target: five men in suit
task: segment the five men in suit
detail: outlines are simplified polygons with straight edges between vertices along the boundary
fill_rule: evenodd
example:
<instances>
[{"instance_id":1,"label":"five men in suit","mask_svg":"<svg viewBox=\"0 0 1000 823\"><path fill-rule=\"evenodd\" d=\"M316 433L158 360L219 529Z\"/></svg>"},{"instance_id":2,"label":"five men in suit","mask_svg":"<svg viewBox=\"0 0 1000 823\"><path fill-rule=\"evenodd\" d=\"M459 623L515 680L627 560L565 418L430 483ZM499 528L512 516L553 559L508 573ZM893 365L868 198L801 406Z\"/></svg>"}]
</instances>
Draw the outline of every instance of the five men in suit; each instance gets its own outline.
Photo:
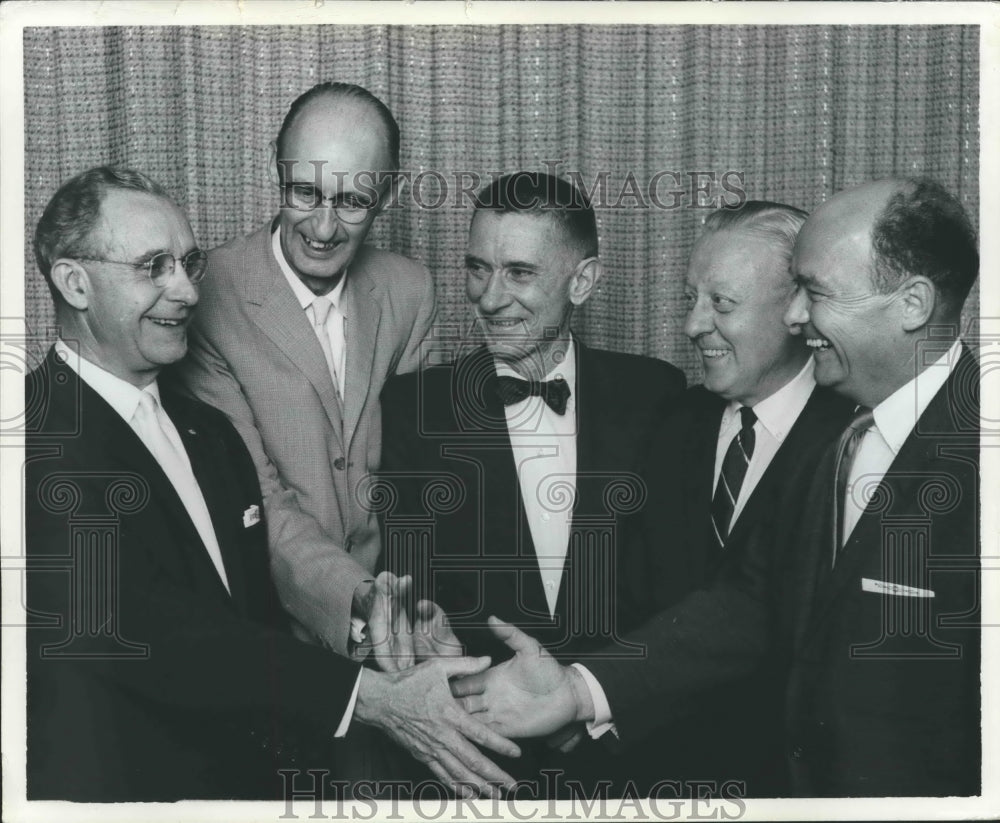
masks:
<instances>
[{"instance_id":1,"label":"five men in suit","mask_svg":"<svg viewBox=\"0 0 1000 823\"><path fill-rule=\"evenodd\" d=\"M643 560L631 571L633 599L642 603L646 619L713 579L724 564L738 564L749 537L758 526L780 517L776 502L794 471L817 463L825 447L850 420L851 403L828 388L816 387L809 347L783 323L796 291L790 268L793 243L808 214L789 205L749 200L740 209L711 212L692 251L686 277L687 315L683 330L701 355L705 385L692 387L652 441L643 475L651 503L641 513ZM743 782L744 795L760 797L783 794L780 741L771 731L780 724L782 688L772 666L763 665L741 680L707 692L673 733L685 743L655 757L635 758L629 776L647 786L662 778Z\"/></svg>"},{"instance_id":2,"label":"five men in suit","mask_svg":"<svg viewBox=\"0 0 1000 823\"><path fill-rule=\"evenodd\" d=\"M570 183L545 174L520 172L500 178L477 195L466 253L466 291L486 344L448 364L389 379L383 394L384 446L382 477L394 489L384 523L387 563L395 572L413 574L417 591L443 608L457 636L470 653L506 655L486 627L487 616L496 613L536 634L555 654L577 653L603 644L627 627L629 603L615 589L632 561L617 538L620 516L642 505L644 494L637 473L650 436L685 388L681 371L659 360L589 348L569 330L573 311L590 297L602 273L594 211L583 194Z\"/></svg>"},{"instance_id":3,"label":"five men in suit","mask_svg":"<svg viewBox=\"0 0 1000 823\"><path fill-rule=\"evenodd\" d=\"M234 240L209 253L208 273L192 337L192 350L180 374L189 392L227 415L245 440L256 465L264 499L273 574L283 605L308 633L336 652L346 654L365 637L365 628L384 634L385 626L363 626L381 615L371 613L373 584L380 548L377 523L362 491L368 475L378 465L381 433L379 394L387 375L414 370L420 362L420 347L434 316L434 285L425 266L364 243L371 226L389 198L399 160L399 126L383 103L363 88L324 82L294 101L271 148L270 178L282 198L278 216L250 236Z\"/></svg>"},{"instance_id":4,"label":"five men in suit","mask_svg":"<svg viewBox=\"0 0 1000 823\"><path fill-rule=\"evenodd\" d=\"M356 721L378 727L421 759L444 781L509 779L476 749L472 741L512 757L518 749L460 711L447 688L448 676L484 667L486 660L431 660L404 673L381 673L293 638L270 577L262 500L253 461L237 432L220 411L158 386L159 371L182 358L206 263L183 213L157 184L137 172L97 167L63 184L44 211L34 238L38 264L52 292L62 335L40 367L28 374L25 501L28 566L28 798L100 801L283 797L281 769L336 768L331 745Z\"/></svg>"},{"instance_id":5,"label":"five men in suit","mask_svg":"<svg viewBox=\"0 0 1000 823\"><path fill-rule=\"evenodd\" d=\"M794 470L769 522L761 522L738 562L711 585L663 612L626 639L646 645L648 656L640 662L586 661L587 673L559 665L517 628L498 623L495 630L518 654L502 665L456 686L467 705L507 735L547 734L571 721L589 721L594 735L612 727L625 745L682 718L700 691L748 674L768 652L778 655L785 675L784 750L791 793L804 796L963 795L979 793L981 768L979 643L979 427L978 364L958 337L961 308L978 273L978 255L972 226L958 201L932 181L884 180L841 192L819 207L797 236L791 265L798 289L784 320L814 350L816 380L858 404L856 418L816 464Z\"/></svg>"}]
</instances>

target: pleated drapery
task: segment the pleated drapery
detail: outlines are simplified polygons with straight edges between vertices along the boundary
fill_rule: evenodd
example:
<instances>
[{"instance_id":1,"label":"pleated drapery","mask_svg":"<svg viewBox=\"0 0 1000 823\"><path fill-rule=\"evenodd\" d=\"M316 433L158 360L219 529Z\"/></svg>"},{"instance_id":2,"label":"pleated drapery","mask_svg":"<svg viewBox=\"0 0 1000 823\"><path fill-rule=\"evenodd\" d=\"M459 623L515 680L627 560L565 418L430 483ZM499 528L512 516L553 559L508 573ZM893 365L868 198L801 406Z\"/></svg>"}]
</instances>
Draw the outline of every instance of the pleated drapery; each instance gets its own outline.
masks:
<instances>
[{"instance_id":1,"label":"pleated drapery","mask_svg":"<svg viewBox=\"0 0 1000 823\"><path fill-rule=\"evenodd\" d=\"M976 26L323 26L30 28L25 30L26 299L29 329L45 330L54 322L49 294L30 254L30 238L45 202L64 179L93 165L116 162L142 170L165 186L188 212L198 242L206 249L257 227L277 210L277 193L267 182L268 148L292 99L323 79L360 83L384 100L402 125L402 166L412 179L399 204L375 223L373 241L426 262L437 280L444 337L459 336L468 325L463 260L470 211L469 192L496 173L528 168L575 175L595 196L606 276L574 325L589 344L668 359L699 379L691 347L682 334L684 273L688 254L708 207L736 200L732 190L809 209L842 188L879 176L926 173L957 194L975 217L979 204L979 34ZM979 308L974 294L967 317Z\"/></svg>"}]
</instances>

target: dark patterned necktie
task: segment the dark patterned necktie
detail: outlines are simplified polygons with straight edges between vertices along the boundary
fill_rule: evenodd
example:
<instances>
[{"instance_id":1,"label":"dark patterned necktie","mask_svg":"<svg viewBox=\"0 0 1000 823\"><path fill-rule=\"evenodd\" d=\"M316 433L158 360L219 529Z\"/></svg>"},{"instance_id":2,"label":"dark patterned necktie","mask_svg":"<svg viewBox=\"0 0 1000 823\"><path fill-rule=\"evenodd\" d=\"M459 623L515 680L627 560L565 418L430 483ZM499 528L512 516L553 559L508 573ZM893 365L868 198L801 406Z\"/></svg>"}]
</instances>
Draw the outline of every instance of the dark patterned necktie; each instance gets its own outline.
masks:
<instances>
[{"instance_id":1,"label":"dark patterned necktie","mask_svg":"<svg viewBox=\"0 0 1000 823\"><path fill-rule=\"evenodd\" d=\"M843 545L845 536L843 532L844 510L847 483L857 451L864 436L874 423L873 410L867 407L857 406L855 412L855 416L840 437L837 443L834 467L834 489L832 535L833 545L832 564L835 564L840 550Z\"/></svg>"},{"instance_id":2,"label":"dark patterned necktie","mask_svg":"<svg viewBox=\"0 0 1000 823\"><path fill-rule=\"evenodd\" d=\"M528 381L507 375L499 375L497 379L497 392L505 406L514 404L531 396L540 396L548 406L561 416L565 413L567 402L570 395L570 388L564 379L558 378L551 381Z\"/></svg>"},{"instance_id":3,"label":"dark patterned necktie","mask_svg":"<svg viewBox=\"0 0 1000 823\"><path fill-rule=\"evenodd\" d=\"M724 546L728 536L736 504L755 447L755 434L753 428L757 418L752 409L744 406L739 409L741 417L741 428L730 444L724 457L712 504L712 518L716 537L720 546Z\"/></svg>"}]
</instances>

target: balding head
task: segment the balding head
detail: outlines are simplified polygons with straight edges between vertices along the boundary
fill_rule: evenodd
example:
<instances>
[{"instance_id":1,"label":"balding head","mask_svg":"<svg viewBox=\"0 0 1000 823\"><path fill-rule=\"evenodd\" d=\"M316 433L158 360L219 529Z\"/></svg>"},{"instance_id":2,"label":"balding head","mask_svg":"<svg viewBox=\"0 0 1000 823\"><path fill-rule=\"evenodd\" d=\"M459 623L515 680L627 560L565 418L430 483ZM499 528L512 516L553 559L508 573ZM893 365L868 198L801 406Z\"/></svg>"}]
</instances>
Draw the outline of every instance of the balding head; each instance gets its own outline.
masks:
<instances>
[{"instance_id":1,"label":"balding head","mask_svg":"<svg viewBox=\"0 0 1000 823\"><path fill-rule=\"evenodd\" d=\"M799 289L785 318L791 329L804 335L816 359L816 382L832 387L861 404L874 407L924 368L917 351L932 326L951 328L951 337L957 337L959 312L978 271L978 256L970 223L958 201L931 180L878 180L837 194L817 209L802 227L794 247L792 267ZM935 338L943 341L940 329Z\"/></svg>"},{"instance_id":2,"label":"balding head","mask_svg":"<svg viewBox=\"0 0 1000 823\"><path fill-rule=\"evenodd\" d=\"M872 285L878 293L887 294L897 290L909 276L925 277L933 284L937 294L935 321L955 321L978 274L979 261L975 234L967 214L959 201L933 180L915 178L878 180L837 194L816 210L800 238L804 243L819 236L832 253L852 253L859 259L865 256Z\"/></svg>"},{"instance_id":3,"label":"balding head","mask_svg":"<svg viewBox=\"0 0 1000 823\"><path fill-rule=\"evenodd\" d=\"M381 136L388 154L388 167L395 172L399 166L400 129L397 122L388 107L377 97L362 87L352 84L327 82L316 85L293 101L285 117L275 142L278 158L289 157L287 144L289 132L298 124L299 119L309 113L314 114L323 123L328 123L331 118L339 122L342 128L352 129L356 124L354 118L358 118L370 129L372 116L381 128Z\"/></svg>"}]
</instances>

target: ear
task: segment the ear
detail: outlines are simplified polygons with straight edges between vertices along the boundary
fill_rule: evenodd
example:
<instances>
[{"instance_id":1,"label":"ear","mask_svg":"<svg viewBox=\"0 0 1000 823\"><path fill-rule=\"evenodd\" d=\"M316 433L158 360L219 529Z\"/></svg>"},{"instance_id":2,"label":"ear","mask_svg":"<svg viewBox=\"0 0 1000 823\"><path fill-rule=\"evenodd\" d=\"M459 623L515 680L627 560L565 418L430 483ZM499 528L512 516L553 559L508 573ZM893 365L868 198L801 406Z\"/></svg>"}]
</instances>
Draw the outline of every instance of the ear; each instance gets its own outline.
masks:
<instances>
[{"instance_id":1,"label":"ear","mask_svg":"<svg viewBox=\"0 0 1000 823\"><path fill-rule=\"evenodd\" d=\"M280 178L278 173L277 152L277 146L276 141L271 141L270 146L268 166L267 171L268 179L274 186L278 186L280 182Z\"/></svg>"},{"instance_id":2,"label":"ear","mask_svg":"<svg viewBox=\"0 0 1000 823\"><path fill-rule=\"evenodd\" d=\"M89 306L92 287L88 274L78 261L67 258L59 258L52 265L50 273L53 284L60 293L67 304L76 309L82 311L86 310Z\"/></svg>"},{"instance_id":3,"label":"ear","mask_svg":"<svg viewBox=\"0 0 1000 823\"><path fill-rule=\"evenodd\" d=\"M399 171L390 172L390 183L385 192L379 199L378 205L376 211L376 217L388 208L396 207L402 196L408 181L408 173L404 173Z\"/></svg>"},{"instance_id":4,"label":"ear","mask_svg":"<svg viewBox=\"0 0 1000 823\"><path fill-rule=\"evenodd\" d=\"M576 307L581 306L589 297L604 272L603 265L597 257L585 258L578 264L570 282L569 291L569 297L572 304Z\"/></svg>"},{"instance_id":5,"label":"ear","mask_svg":"<svg viewBox=\"0 0 1000 823\"><path fill-rule=\"evenodd\" d=\"M922 276L912 276L902 284L897 293L902 312L902 321L904 330L910 332L918 330L929 323L933 317L938 303L937 289L929 278Z\"/></svg>"}]
</instances>

